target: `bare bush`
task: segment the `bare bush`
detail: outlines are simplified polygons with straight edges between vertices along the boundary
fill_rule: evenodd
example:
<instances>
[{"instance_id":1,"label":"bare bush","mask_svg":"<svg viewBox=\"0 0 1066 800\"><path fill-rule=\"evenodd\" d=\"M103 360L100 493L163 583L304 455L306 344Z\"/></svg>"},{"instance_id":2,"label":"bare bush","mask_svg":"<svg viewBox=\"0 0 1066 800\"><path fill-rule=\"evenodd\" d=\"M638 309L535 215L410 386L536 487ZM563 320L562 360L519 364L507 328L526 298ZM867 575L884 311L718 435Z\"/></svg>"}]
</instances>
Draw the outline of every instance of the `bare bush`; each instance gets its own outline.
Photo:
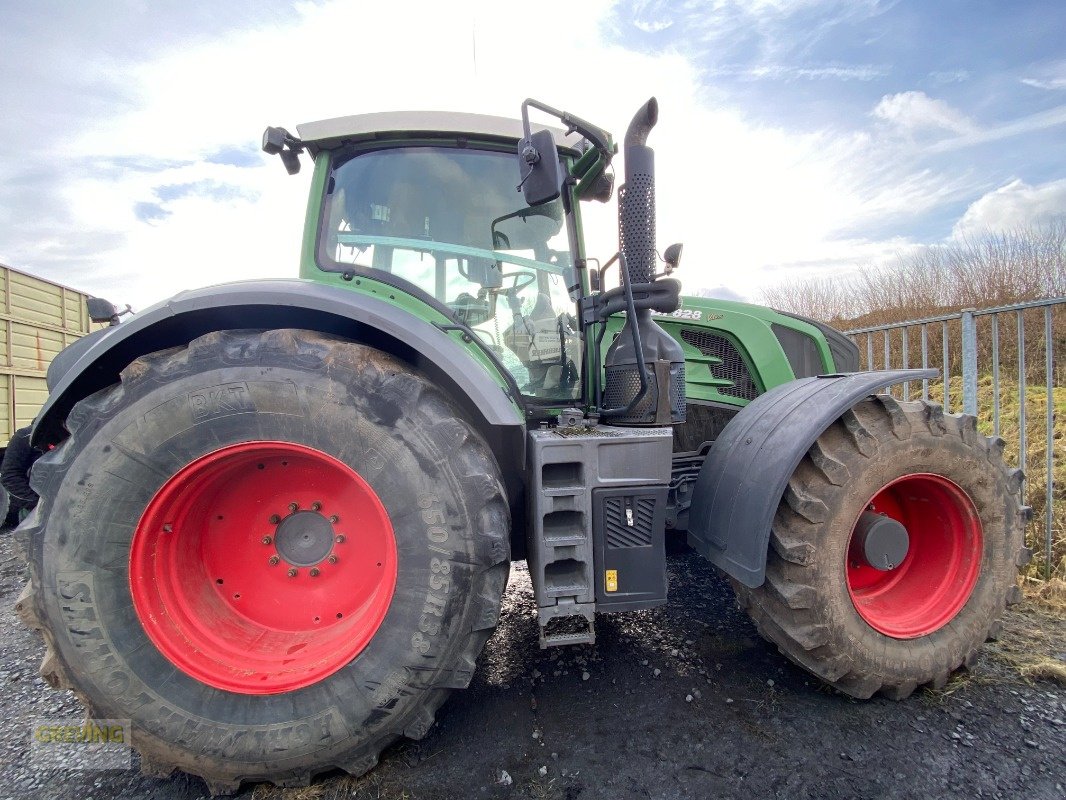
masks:
<instances>
[{"instance_id":1,"label":"bare bush","mask_svg":"<svg viewBox=\"0 0 1066 800\"><path fill-rule=\"evenodd\" d=\"M786 282L763 291L763 301L774 308L815 318L843 328L866 327L949 313L968 307L990 307L1066 294L1066 217L1059 217L1047 224L1005 232L992 232L947 243L929 246L898 256L894 262L879 266L869 265L842 276L800 279Z\"/></svg>"}]
</instances>

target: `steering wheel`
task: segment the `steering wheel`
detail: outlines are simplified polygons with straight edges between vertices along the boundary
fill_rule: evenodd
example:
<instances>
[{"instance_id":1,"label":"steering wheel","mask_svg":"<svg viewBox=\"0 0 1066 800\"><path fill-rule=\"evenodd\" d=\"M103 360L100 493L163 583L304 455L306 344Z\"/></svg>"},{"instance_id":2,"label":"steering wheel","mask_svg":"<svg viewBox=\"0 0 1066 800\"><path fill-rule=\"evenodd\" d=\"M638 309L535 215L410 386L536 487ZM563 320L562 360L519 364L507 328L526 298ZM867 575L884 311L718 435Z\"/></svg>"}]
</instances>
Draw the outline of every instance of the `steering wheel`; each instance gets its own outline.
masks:
<instances>
[{"instance_id":1,"label":"steering wheel","mask_svg":"<svg viewBox=\"0 0 1066 800\"><path fill-rule=\"evenodd\" d=\"M536 273L530 272L513 272L511 273L503 273L500 278L513 278L514 282L512 286L508 288L499 290L504 294L517 296L518 292L533 284L537 279Z\"/></svg>"}]
</instances>

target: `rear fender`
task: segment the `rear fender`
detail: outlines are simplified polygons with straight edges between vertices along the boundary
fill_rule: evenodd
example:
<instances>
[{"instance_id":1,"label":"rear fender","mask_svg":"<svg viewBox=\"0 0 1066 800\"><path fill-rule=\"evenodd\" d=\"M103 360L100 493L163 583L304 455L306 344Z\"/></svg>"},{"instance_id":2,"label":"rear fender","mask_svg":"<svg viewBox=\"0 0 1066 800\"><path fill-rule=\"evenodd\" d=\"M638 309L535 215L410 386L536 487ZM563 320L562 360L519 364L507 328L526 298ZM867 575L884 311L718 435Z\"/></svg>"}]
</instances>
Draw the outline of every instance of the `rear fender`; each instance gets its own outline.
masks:
<instances>
[{"instance_id":1,"label":"rear fender","mask_svg":"<svg viewBox=\"0 0 1066 800\"><path fill-rule=\"evenodd\" d=\"M755 399L731 420L713 446L696 480L689 517L688 544L745 586L758 587L763 581L772 520L791 476L817 438L848 409L867 396L897 383L937 377L937 369L873 371L811 377L782 384Z\"/></svg>"},{"instance_id":2,"label":"rear fender","mask_svg":"<svg viewBox=\"0 0 1066 800\"><path fill-rule=\"evenodd\" d=\"M76 402L118 381L120 372L139 356L185 344L204 334L220 330L297 328L333 334L382 349L420 369L451 396L487 441L496 455L505 478L513 512L523 496L520 478L524 461L525 417L513 390L507 391L505 376L496 376L478 361L460 339L423 318L376 297L348 289L304 280L267 280L235 283L184 292L121 323L83 338L58 358L54 369L49 369L49 396L37 419L33 434L34 444L43 450L66 437L65 418ZM514 516L519 521L525 517L519 509Z\"/></svg>"}]
</instances>

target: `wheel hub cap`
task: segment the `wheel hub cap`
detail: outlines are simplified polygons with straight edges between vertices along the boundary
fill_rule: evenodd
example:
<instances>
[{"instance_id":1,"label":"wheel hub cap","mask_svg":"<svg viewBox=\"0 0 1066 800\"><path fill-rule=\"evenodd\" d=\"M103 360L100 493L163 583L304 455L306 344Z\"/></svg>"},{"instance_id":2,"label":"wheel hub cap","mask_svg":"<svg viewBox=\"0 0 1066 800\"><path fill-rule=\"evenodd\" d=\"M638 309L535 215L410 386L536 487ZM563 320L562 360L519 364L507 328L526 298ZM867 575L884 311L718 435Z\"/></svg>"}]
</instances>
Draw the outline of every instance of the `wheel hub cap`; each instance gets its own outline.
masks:
<instances>
[{"instance_id":1,"label":"wheel hub cap","mask_svg":"<svg viewBox=\"0 0 1066 800\"><path fill-rule=\"evenodd\" d=\"M865 511L860 517L855 534L860 540L865 563L872 568L882 571L889 571L899 566L904 560L909 548L909 538L906 528L898 521L886 515Z\"/></svg>"},{"instance_id":2,"label":"wheel hub cap","mask_svg":"<svg viewBox=\"0 0 1066 800\"><path fill-rule=\"evenodd\" d=\"M315 511L298 511L285 518L278 526L274 539L278 555L288 564L299 567L318 565L327 558L334 546L335 531L327 518Z\"/></svg>"}]
</instances>

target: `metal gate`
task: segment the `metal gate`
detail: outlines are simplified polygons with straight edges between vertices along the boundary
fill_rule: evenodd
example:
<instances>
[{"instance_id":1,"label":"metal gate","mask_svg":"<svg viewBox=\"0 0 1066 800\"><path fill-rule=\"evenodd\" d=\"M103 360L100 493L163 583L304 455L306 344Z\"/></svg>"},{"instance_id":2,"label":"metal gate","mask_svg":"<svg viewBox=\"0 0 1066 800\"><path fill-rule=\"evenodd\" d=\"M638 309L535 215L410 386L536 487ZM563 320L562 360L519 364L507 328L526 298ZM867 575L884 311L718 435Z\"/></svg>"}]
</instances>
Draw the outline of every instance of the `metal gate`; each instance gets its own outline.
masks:
<instances>
[{"instance_id":1,"label":"metal gate","mask_svg":"<svg viewBox=\"0 0 1066 800\"><path fill-rule=\"evenodd\" d=\"M1009 442L1017 446L1018 464L1023 470L1043 466L1043 481L1026 480L1023 492L1036 511L1031 541L1043 551L1043 577L1049 577L1055 564L1056 542L1063 537L1061 519L1063 486L1056 486L1054 470L1062 455L1056 458L1055 409L1055 388L1060 389L1059 414L1066 412L1061 375L1061 352L1066 342L1066 296L984 309L965 309L960 312L893 324L867 327L844 331L858 344L865 369L940 367L942 378L912 382L893 389L904 400L920 397L942 402L946 412L957 411L986 418L986 432L1001 437L1004 405L1011 404L1011 428L1017 432ZM1027 429L1042 416L1043 459ZM1042 376L1044 403L1030 396Z\"/></svg>"}]
</instances>

